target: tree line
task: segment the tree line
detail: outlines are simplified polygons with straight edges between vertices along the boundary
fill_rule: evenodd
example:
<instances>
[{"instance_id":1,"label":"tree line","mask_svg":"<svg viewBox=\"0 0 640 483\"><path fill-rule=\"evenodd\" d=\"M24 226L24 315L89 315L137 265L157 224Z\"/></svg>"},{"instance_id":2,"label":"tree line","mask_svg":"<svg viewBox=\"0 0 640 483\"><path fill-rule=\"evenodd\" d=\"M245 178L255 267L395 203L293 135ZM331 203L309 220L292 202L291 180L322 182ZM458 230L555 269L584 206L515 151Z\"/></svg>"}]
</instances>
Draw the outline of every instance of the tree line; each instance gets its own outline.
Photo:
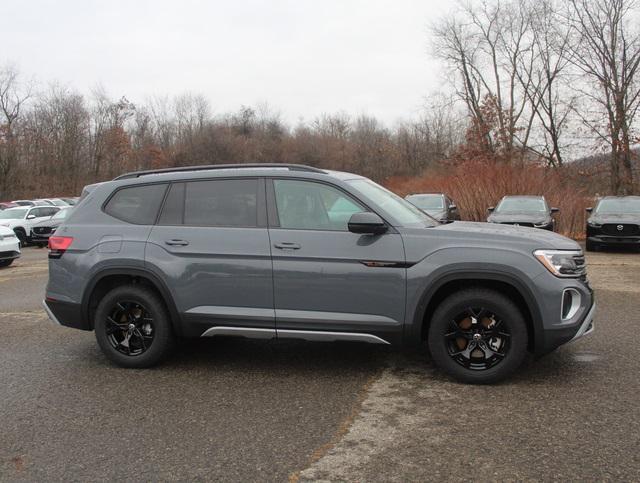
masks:
<instances>
[{"instance_id":1,"label":"tree line","mask_svg":"<svg viewBox=\"0 0 640 483\"><path fill-rule=\"evenodd\" d=\"M471 2L460 1L450 13L430 23L429 38L431 54L440 61L446 80L444 90L427 96L421 117L388 126L371 116L352 116L344 113L328 114L291 126L284 122L278 112L265 106L243 106L233 113L214 113L209 100L198 94L154 98L141 103L120 96L112 97L101 87L84 96L69 86L35 84L11 64L0 68L0 199L37 196L78 194L84 184L113 178L124 171L182 165L257 162L292 162L357 172L381 181L391 176L410 176L472 161L518 165L542 164L551 169L565 170L577 156L607 153L607 170L596 188L602 193L630 193L635 189L633 148L638 144L637 117L640 95L637 71L640 66L640 35L636 0L480 0Z\"/></svg>"}]
</instances>

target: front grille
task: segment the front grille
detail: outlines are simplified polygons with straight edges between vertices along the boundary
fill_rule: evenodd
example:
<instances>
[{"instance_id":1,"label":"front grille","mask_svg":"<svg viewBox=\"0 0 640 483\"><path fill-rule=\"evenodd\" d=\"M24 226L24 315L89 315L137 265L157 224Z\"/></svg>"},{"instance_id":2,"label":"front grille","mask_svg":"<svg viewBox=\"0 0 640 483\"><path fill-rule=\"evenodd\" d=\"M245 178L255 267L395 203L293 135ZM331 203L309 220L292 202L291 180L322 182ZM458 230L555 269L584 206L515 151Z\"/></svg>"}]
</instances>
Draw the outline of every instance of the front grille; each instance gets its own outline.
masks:
<instances>
[{"instance_id":1,"label":"front grille","mask_svg":"<svg viewBox=\"0 0 640 483\"><path fill-rule=\"evenodd\" d=\"M640 226L633 224L603 224L601 229L603 234L611 236L631 236L635 235L640 234Z\"/></svg>"},{"instance_id":2,"label":"front grille","mask_svg":"<svg viewBox=\"0 0 640 483\"><path fill-rule=\"evenodd\" d=\"M534 227L533 223L523 222L505 222L501 224L503 224L514 225L528 227Z\"/></svg>"},{"instance_id":3,"label":"front grille","mask_svg":"<svg viewBox=\"0 0 640 483\"><path fill-rule=\"evenodd\" d=\"M34 233L39 234L49 234L52 232L52 228L50 227L34 227L33 230Z\"/></svg>"}]
</instances>

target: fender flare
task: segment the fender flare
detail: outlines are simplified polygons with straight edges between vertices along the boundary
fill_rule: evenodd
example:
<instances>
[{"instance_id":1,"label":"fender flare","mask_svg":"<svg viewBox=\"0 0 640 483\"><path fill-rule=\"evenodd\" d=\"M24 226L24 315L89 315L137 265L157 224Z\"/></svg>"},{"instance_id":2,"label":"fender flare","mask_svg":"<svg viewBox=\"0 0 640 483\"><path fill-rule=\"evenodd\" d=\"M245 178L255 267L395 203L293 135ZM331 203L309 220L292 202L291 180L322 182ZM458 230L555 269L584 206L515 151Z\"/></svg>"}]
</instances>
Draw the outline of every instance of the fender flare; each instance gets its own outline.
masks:
<instances>
[{"instance_id":1,"label":"fender flare","mask_svg":"<svg viewBox=\"0 0 640 483\"><path fill-rule=\"evenodd\" d=\"M455 281L479 280L502 282L511 286L518 292L523 299L529 311L533 330L533 345L536 353L543 344L543 328L542 315L533 292L522 280L510 273L494 270L468 270L462 269L447 272L438 276L423 292L418 305L411 320L411 324L405 334L405 342L410 345L415 345L420 343L422 335L422 326L427 309L437 291L448 283Z\"/></svg>"},{"instance_id":2,"label":"fender flare","mask_svg":"<svg viewBox=\"0 0 640 483\"><path fill-rule=\"evenodd\" d=\"M123 266L121 267L110 267L99 271L92 276L84 291L81 302L81 311L83 320L89 321L89 304L90 298L95 288L101 280L109 276L119 275L123 276L140 277L149 280L154 287L160 294L169 311L172 327L176 335L182 335L182 329L181 318L174 301L168 288L164 282L151 271L140 267L135 268Z\"/></svg>"}]
</instances>

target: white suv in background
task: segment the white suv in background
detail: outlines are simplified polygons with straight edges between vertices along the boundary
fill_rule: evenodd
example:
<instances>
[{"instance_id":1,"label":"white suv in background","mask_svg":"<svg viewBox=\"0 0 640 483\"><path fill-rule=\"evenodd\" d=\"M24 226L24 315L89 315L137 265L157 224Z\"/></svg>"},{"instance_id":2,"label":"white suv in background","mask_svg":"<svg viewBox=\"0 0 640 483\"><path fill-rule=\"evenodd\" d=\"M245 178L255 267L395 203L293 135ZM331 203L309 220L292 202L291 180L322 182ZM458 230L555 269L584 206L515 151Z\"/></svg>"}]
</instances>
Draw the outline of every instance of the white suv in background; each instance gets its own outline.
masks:
<instances>
[{"instance_id":1,"label":"white suv in background","mask_svg":"<svg viewBox=\"0 0 640 483\"><path fill-rule=\"evenodd\" d=\"M6 227L0 226L0 268L6 267L12 264L15 259L20 257L20 243L13 230Z\"/></svg>"},{"instance_id":2,"label":"white suv in background","mask_svg":"<svg viewBox=\"0 0 640 483\"><path fill-rule=\"evenodd\" d=\"M32 226L46 219L50 218L61 209L55 206L36 206L34 207L18 207L10 208L0 212L0 226L6 227L12 229L22 245L29 241Z\"/></svg>"}]
</instances>

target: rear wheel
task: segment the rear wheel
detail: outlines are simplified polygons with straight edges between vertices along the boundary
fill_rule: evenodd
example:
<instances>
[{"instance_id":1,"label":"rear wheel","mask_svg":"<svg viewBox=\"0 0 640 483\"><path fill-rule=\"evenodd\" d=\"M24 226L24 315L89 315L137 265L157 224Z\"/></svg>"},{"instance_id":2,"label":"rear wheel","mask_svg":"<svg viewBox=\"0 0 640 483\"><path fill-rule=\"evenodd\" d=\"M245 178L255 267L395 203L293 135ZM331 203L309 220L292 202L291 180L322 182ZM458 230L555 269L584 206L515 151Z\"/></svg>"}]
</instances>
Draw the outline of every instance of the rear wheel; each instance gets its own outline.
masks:
<instances>
[{"instance_id":1,"label":"rear wheel","mask_svg":"<svg viewBox=\"0 0 640 483\"><path fill-rule=\"evenodd\" d=\"M136 368L150 367L161 361L169 352L173 344L173 335L167 311L162 301L156 293L146 287L131 285L115 288L106 294L100 302L95 313L95 333L98 344L104 353L110 360L123 367Z\"/></svg>"},{"instance_id":2,"label":"rear wheel","mask_svg":"<svg viewBox=\"0 0 640 483\"><path fill-rule=\"evenodd\" d=\"M517 306L507 297L496 291L477 288L471 288L452 294L439 305L432 318L428 334L428 346L433 360L439 367L458 380L468 383L487 384L499 381L507 377L520 366L526 356L528 337L525 320Z\"/></svg>"},{"instance_id":3,"label":"rear wheel","mask_svg":"<svg viewBox=\"0 0 640 483\"><path fill-rule=\"evenodd\" d=\"M25 246L27 242L27 238L26 233L22 228L15 228L14 232L19 241L20 245L20 247L24 247Z\"/></svg>"}]
</instances>

